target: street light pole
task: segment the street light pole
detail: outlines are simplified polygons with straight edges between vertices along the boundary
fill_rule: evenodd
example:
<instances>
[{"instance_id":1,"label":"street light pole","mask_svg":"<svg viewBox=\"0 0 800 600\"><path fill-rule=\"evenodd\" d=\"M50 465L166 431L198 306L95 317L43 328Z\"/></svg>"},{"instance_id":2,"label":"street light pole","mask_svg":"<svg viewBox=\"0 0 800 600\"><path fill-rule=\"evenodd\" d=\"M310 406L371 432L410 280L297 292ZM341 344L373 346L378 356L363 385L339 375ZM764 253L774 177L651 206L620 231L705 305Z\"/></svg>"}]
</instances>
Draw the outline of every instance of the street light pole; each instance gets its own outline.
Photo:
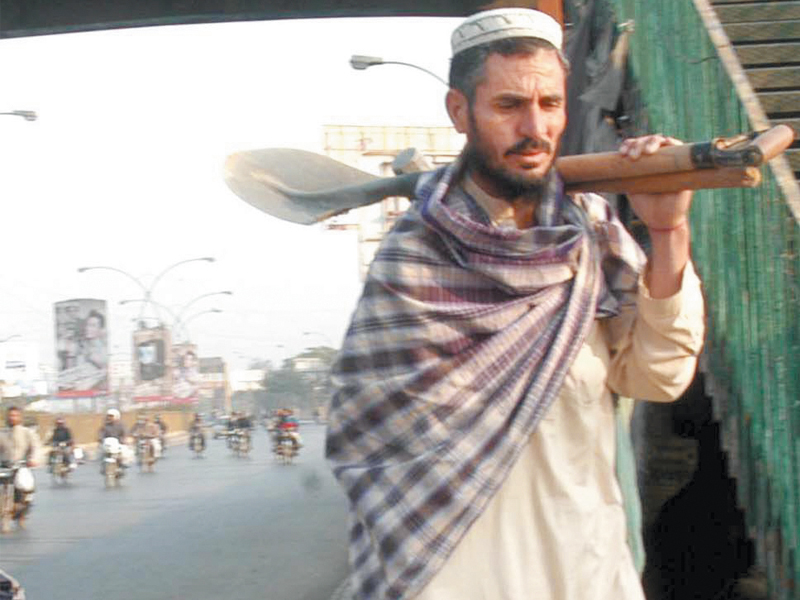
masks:
<instances>
[{"instance_id":1,"label":"street light pole","mask_svg":"<svg viewBox=\"0 0 800 600\"><path fill-rule=\"evenodd\" d=\"M431 76L447 87L449 88L448 82L428 69L415 64L399 61L388 61L378 57L359 55L352 55L350 59L350 64L353 69L360 70L365 70L371 66L392 64L406 66L422 71Z\"/></svg>"},{"instance_id":2,"label":"street light pole","mask_svg":"<svg viewBox=\"0 0 800 600\"><path fill-rule=\"evenodd\" d=\"M139 314L139 321L143 318L145 310L148 304L155 306L156 319L160 319L157 309L158 306L164 306L157 303L152 300L152 292L155 286L164 275L176 267L187 263L201 261L210 262L214 262L216 258L210 257L198 257L200 258L187 259L170 265L159 273L153 280L149 287L142 283L140 279L121 269L109 266L97 266L81 267L76 270L81 273L91 270L110 270L124 275L135 282L142 290L144 295L142 307Z\"/></svg>"},{"instance_id":3,"label":"street light pole","mask_svg":"<svg viewBox=\"0 0 800 600\"><path fill-rule=\"evenodd\" d=\"M208 262L215 262L215 258L211 257L200 257L198 258L188 259L174 263L163 270L155 277L148 290L145 298L149 301L151 298L152 292L154 288L159 281L166 273L179 266L187 263L203 261Z\"/></svg>"},{"instance_id":4,"label":"street light pole","mask_svg":"<svg viewBox=\"0 0 800 600\"><path fill-rule=\"evenodd\" d=\"M78 273L83 273L90 270L110 270L124 275L135 282L143 291L146 295L147 291L147 287L141 282L141 280L126 271L115 267L107 266L91 266L87 267L80 267L77 269Z\"/></svg>"},{"instance_id":5,"label":"street light pole","mask_svg":"<svg viewBox=\"0 0 800 600\"><path fill-rule=\"evenodd\" d=\"M196 313L188 318L180 324L184 334L184 338L186 342L189 342L190 340L188 329L186 326L188 322L193 320L199 316L206 314L213 313L220 313L224 310L216 308L212 308L207 310Z\"/></svg>"},{"instance_id":6,"label":"street light pole","mask_svg":"<svg viewBox=\"0 0 800 600\"><path fill-rule=\"evenodd\" d=\"M233 292L229 290L214 292L204 294L196 297L191 300L185 304L177 314L177 320L180 320L182 316L186 311L189 307L197 301L204 298L217 295L233 295Z\"/></svg>"},{"instance_id":7,"label":"street light pole","mask_svg":"<svg viewBox=\"0 0 800 600\"><path fill-rule=\"evenodd\" d=\"M0 115L17 116L23 118L27 121L33 121L37 120L38 116L35 111L27 110L13 110L15 111L4 112L0 112Z\"/></svg>"}]
</instances>

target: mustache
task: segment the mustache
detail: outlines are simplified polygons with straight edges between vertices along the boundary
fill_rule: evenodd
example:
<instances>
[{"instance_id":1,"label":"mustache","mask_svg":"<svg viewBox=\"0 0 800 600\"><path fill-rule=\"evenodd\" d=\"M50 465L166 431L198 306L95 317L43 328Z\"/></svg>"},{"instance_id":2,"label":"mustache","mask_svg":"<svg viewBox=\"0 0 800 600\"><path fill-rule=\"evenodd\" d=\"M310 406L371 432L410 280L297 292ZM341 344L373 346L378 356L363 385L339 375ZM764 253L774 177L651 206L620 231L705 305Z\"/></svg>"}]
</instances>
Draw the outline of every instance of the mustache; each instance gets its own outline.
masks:
<instances>
[{"instance_id":1,"label":"mustache","mask_svg":"<svg viewBox=\"0 0 800 600\"><path fill-rule=\"evenodd\" d=\"M517 154L526 153L535 150L544 151L549 153L552 152L552 145L547 140L532 138L524 138L515 144L504 153L504 156L508 156L512 154Z\"/></svg>"}]
</instances>

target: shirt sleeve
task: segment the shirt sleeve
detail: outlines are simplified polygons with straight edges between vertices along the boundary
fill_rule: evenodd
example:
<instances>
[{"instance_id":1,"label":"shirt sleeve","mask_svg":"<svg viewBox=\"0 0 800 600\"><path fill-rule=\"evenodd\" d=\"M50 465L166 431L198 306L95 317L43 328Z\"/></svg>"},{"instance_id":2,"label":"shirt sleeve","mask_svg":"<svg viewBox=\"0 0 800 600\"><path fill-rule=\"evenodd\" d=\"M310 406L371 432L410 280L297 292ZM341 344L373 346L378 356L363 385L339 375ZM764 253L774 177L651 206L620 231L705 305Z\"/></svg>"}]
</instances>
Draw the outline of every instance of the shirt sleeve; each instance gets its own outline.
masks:
<instances>
[{"instance_id":1,"label":"shirt sleeve","mask_svg":"<svg viewBox=\"0 0 800 600\"><path fill-rule=\"evenodd\" d=\"M698 355L702 349L705 330L705 310L700 281L690 261L684 269L680 290L671 297L660 299L652 299L642 277L640 281L636 306L626 309L606 324L606 328L611 356L608 385L614 393L638 399L664 402L676 400L691 382L696 371Z\"/></svg>"},{"instance_id":2,"label":"shirt sleeve","mask_svg":"<svg viewBox=\"0 0 800 600\"><path fill-rule=\"evenodd\" d=\"M27 429L28 447L26 453L25 458L29 460L39 460L39 456L42 450L41 440L37 433L31 429Z\"/></svg>"}]
</instances>

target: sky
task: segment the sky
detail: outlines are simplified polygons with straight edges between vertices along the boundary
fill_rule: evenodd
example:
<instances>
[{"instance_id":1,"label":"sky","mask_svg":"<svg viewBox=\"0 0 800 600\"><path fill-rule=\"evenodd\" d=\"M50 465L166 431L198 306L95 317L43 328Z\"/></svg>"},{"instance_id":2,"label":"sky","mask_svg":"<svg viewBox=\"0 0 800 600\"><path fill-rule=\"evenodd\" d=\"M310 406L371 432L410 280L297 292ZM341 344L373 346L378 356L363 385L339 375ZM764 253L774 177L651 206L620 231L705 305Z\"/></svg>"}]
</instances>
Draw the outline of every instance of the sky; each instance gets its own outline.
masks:
<instances>
[{"instance_id":1,"label":"sky","mask_svg":"<svg viewBox=\"0 0 800 600\"><path fill-rule=\"evenodd\" d=\"M312 345L339 346L360 292L356 233L288 223L266 215L237 198L223 183L222 168L226 155L239 150L282 147L321 152L324 124L449 125L442 84L419 70L389 64L355 72L348 64L353 53L416 64L447 78L450 34L460 18L358 18L234 23L156 27L0 40L0 112L25 109L38 112L37 122L0 115L0 253L0 338L36 344L42 363L55 364L53 302L74 298L99 298L108 301L110 351L113 357L131 355L131 335L144 293L134 279L149 287L169 265L199 257L214 257L214 262L188 262L168 271L152 288L152 298L182 317L202 356L223 356L234 369L265 358L276 364ZM132 278L108 269L78 272L84 266L107 266L127 272ZM230 290L234 295L214 295L191 302L200 296Z\"/></svg>"}]
</instances>

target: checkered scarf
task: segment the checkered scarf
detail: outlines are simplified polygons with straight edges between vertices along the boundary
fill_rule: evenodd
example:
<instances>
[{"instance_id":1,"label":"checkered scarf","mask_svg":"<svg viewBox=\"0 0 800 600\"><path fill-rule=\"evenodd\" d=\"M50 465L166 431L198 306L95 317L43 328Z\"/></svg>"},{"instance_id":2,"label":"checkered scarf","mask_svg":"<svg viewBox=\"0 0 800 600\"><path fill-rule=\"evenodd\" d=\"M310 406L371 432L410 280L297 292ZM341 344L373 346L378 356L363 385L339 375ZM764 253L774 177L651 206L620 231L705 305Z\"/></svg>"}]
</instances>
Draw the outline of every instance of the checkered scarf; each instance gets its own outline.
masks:
<instances>
[{"instance_id":1,"label":"checkered scarf","mask_svg":"<svg viewBox=\"0 0 800 600\"><path fill-rule=\"evenodd\" d=\"M355 599L412 599L438 570L499 487L556 395L595 318L616 314L621 303L632 303L644 255L601 197L587 194L573 199L564 195L557 177L537 212L538 227L524 230L495 227L457 182L461 167L456 163L425 176L417 188L417 200L385 238L374 260L333 373L336 390L331 405L326 454L350 502L350 583Z\"/></svg>"}]
</instances>

